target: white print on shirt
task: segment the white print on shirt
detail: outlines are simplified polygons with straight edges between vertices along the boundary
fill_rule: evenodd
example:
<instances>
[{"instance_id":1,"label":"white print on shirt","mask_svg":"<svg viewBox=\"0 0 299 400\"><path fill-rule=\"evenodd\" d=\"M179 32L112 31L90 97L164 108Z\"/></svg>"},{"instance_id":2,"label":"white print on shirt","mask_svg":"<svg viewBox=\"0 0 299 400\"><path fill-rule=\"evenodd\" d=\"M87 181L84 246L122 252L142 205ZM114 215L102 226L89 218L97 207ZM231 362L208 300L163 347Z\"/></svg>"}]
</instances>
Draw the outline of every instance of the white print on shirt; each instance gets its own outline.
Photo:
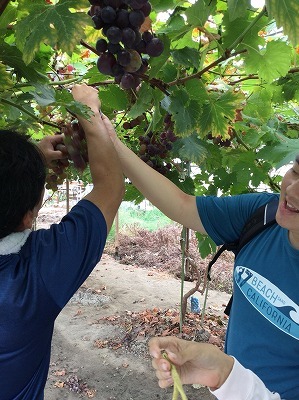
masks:
<instances>
[{"instance_id":1,"label":"white print on shirt","mask_svg":"<svg viewBox=\"0 0 299 400\"><path fill-rule=\"evenodd\" d=\"M278 328L299 341L299 306L295 303L278 288L265 278L249 268L242 266L236 266L234 273L234 279L241 291L249 302L270 322Z\"/></svg>"}]
</instances>

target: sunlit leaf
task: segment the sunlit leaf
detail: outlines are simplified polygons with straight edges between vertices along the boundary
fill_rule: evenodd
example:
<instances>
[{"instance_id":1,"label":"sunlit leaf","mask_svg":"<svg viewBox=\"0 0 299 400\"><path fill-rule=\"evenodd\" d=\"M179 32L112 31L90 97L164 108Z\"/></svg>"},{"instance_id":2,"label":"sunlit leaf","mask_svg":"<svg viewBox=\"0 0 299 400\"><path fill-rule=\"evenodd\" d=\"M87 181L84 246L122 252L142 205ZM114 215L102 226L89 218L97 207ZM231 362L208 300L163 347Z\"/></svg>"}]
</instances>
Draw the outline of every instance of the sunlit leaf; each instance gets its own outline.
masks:
<instances>
[{"instance_id":1,"label":"sunlit leaf","mask_svg":"<svg viewBox=\"0 0 299 400\"><path fill-rule=\"evenodd\" d=\"M248 0L228 0L228 7L229 19L232 21L236 19L237 18L242 17L246 14L247 10L247 9L250 5L250 1Z\"/></svg>"},{"instance_id":2,"label":"sunlit leaf","mask_svg":"<svg viewBox=\"0 0 299 400\"><path fill-rule=\"evenodd\" d=\"M272 41L267 44L265 51L257 52L259 51L249 49L248 53L245 58L247 72L251 73L254 69L254 71L258 71L260 78L268 82L271 82L278 77L286 75L291 65L291 57L292 51L290 47L286 43L277 41Z\"/></svg>"},{"instance_id":3,"label":"sunlit leaf","mask_svg":"<svg viewBox=\"0 0 299 400\"><path fill-rule=\"evenodd\" d=\"M6 72L6 69L4 65L0 62L0 92L5 90L12 86L13 86L13 82L9 73Z\"/></svg>"},{"instance_id":4,"label":"sunlit leaf","mask_svg":"<svg viewBox=\"0 0 299 400\"><path fill-rule=\"evenodd\" d=\"M276 24L278 28L283 27L283 30L295 47L299 42L299 4L298 0L266 0L267 11L271 17L275 18Z\"/></svg>"},{"instance_id":5,"label":"sunlit leaf","mask_svg":"<svg viewBox=\"0 0 299 400\"><path fill-rule=\"evenodd\" d=\"M84 27L92 22L85 12L71 12L70 8L75 6L74 1L70 0L65 0L51 6L45 6L35 3L30 6L30 13L24 19L17 23L15 28L18 47L23 50L23 60L28 65L33 59L40 46L43 42L53 47L58 46L61 50L70 54L79 43L81 38L85 37Z\"/></svg>"}]
</instances>

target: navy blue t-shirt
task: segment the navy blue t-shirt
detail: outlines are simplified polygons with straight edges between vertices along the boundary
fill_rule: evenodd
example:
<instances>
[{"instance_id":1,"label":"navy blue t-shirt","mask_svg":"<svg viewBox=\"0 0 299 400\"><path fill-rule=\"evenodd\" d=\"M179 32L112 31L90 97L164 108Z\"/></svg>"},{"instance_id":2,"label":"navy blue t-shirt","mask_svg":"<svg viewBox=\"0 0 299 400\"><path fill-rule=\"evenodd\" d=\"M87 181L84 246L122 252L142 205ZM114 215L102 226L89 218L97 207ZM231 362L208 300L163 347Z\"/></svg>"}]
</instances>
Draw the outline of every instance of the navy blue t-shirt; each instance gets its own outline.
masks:
<instances>
[{"instance_id":1,"label":"navy blue t-shirt","mask_svg":"<svg viewBox=\"0 0 299 400\"><path fill-rule=\"evenodd\" d=\"M292 246L288 238L288 230L277 225L273 225L255 237L241 249L236 258L234 268L234 280L233 284L234 298L230 314L225 347L227 353L234 356L240 362L259 376L269 390L277 392L284 400L299 400L299 251ZM243 226L249 217L259 206L268 203L275 195L262 193L225 197L197 197L197 204L200 217L207 232L217 245L233 242L239 237Z\"/></svg>"},{"instance_id":2,"label":"navy blue t-shirt","mask_svg":"<svg viewBox=\"0 0 299 400\"><path fill-rule=\"evenodd\" d=\"M49 367L52 334L55 320L61 310L86 279L100 259L104 248L107 236L107 228L105 220L100 210L92 203L86 200L81 200L62 220L59 224L54 224L48 229L43 229L32 232L18 254L0 255L0 400L42 400Z\"/></svg>"}]
</instances>

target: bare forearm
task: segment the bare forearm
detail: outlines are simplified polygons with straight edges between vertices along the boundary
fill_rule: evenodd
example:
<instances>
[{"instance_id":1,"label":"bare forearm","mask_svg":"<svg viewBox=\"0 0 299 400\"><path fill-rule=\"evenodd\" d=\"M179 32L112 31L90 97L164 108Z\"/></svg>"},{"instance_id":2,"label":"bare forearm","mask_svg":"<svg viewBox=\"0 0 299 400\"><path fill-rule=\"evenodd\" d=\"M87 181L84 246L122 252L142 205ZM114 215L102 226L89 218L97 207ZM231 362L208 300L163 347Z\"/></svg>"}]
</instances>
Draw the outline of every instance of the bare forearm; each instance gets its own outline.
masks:
<instances>
[{"instance_id":1,"label":"bare forearm","mask_svg":"<svg viewBox=\"0 0 299 400\"><path fill-rule=\"evenodd\" d=\"M124 173L138 190L158 208L171 219L184 225L192 229L205 233L197 213L195 197L187 195L168 179L156 171L145 163L118 139L115 139L115 145L122 167Z\"/></svg>"},{"instance_id":2,"label":"bare forearm","mask_svg":"<svg viewBox=\"0 0 299 400\"><path fill-rule=\"evenodd\" d=\"M116 151L109 135L109 132L104 122L100 113L100 103L97 90L84 84L80 85L74 85L72 92L74 99L90 107L93 113L92 118L84 118L78 115L78 119L85 133L87 144L89 163L93 185L93 189L85 198L93 202L96 206L100 208L106 220L109 231L113 222L115 215L120 204L124 193L124 183L122 169Z\"/></svg>"},{"instance_id":3,"label":"bare forearm","mask_svg":"<svg viewBox=\"0 0 299 400\"><path fill-rule=\"evenodd\" d=\"M102 126L100 113L98 111L93 118L92 116L91 122L79 118L79 120L85 132L86 138L87 140L88 154L90 169L94 186L98 185L103 185L104 180L108 180L112 177L119 181L124 181L119 159L108 133L104 130Z\"/></svg>"}]
</instances>

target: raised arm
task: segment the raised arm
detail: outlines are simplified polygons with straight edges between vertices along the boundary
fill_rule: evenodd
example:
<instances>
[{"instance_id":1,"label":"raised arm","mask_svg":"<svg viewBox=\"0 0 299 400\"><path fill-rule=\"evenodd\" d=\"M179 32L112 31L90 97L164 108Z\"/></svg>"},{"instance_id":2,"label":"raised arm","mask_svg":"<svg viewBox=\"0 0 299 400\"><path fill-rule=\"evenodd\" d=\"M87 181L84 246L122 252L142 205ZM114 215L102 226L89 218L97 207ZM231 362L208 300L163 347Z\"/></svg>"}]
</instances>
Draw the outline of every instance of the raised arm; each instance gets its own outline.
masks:
<instances>
[{"instance_id":1,"label":"raised arm","mask_svg":"<svg viewBox=\"0 0 299 400\"><path fill-rule=\"evenodd\" d=\"M202 233L206 233L204 229L198 214L196 204L196 200L195 196L188 195L181 190L167 178L153 169L144 162L119 140L109 119L105 117L104 121L109 131L119 157L124 174L128 177L136 188L149 200L166 215L171 219L187 227Z\"/></svg>"},{"instance_id":2,"label":"raised arm","mask_svg":"<svg viewBox=\"0 0 299 400\"><path fill-rule=\"evenodd\" d=\"M116 213L124 195L124 179L120 162L111 139L107 128L103 121L99 110L100 104L97 90L84 84L74 86L72 92L74 99L90 107L94 114L89 121L79 116L78 119L85 132L87 142L89 163L93 184L93 189L85 198L92 202L101 209L106 221L108 230L110 230Z\"/></svg>"}]
</instances>

